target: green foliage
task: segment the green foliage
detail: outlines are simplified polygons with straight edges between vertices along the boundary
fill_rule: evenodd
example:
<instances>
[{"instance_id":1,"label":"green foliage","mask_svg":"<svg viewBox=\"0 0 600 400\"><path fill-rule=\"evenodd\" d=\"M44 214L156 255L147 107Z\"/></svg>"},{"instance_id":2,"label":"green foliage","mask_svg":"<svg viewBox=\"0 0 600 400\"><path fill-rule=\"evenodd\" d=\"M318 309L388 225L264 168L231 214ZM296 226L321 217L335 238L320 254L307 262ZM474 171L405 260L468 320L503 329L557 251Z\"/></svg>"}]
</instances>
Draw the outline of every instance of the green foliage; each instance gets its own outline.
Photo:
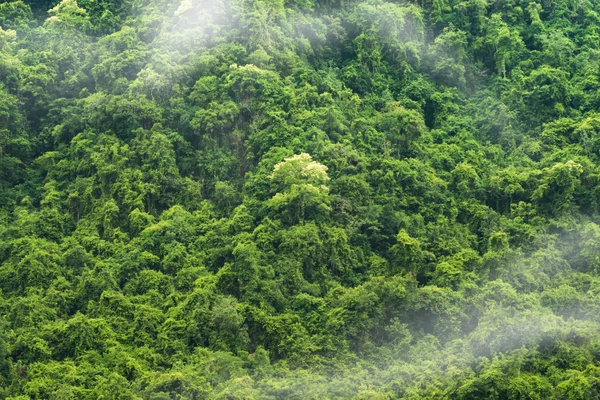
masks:
<instances>
[{"instance_id":1,"label":"green foliage","mask_svg":"<svg viewBox=\"0 0 600 400\"><path fill-rule=\"evenodd\" d=\"M595 1L534 1L238 0L227 1L21 0L0 3L0 399L522 399L588 399L597 397L600 385L600 91L600 6Z\"/></svg>"}]
</instances>

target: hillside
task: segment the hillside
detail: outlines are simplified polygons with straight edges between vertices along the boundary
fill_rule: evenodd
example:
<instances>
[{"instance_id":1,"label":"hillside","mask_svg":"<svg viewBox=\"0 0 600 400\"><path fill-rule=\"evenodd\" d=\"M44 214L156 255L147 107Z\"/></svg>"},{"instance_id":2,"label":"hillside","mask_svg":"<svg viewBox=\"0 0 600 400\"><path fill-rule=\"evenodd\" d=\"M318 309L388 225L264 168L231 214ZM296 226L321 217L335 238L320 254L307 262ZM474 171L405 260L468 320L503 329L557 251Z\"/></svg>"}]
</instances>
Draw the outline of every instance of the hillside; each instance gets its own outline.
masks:
<instances>
[{"instance_id":1,"label":"hillside","mask_svg":"<svg viewBox=\"0 0 600 400\"><path fill-rule=\"evenodd\" d=\"M589 0L176 0L0 0L0 399L151 399L592 399L600 393L600 2Z\"/></svg>"}]
</instances>

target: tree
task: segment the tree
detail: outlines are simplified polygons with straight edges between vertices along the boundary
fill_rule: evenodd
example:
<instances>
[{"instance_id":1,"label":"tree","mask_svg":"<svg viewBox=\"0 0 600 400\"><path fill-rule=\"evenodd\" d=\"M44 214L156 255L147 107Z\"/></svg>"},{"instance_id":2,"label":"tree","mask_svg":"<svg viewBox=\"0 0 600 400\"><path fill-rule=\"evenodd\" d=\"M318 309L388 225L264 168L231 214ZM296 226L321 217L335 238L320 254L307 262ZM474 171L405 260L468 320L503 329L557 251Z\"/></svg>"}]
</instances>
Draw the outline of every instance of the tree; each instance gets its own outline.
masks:
<instances>
[{"instance_id":1,"label":"tree","mask_svg":"<svg viewBox=\"0 0 600 400\"><path fill-rule=\"evenodd\" d=\"M467 84L467 77L468 54L466 49L467 43L466 33L451 26L446 28L436 38L433 45L429 49L429 56L432 73L438 82L450 86L454 86L460 89L465 88Z\"/></svg>"},{"instance_id":2,"label":"tree","mask_svg":"<svg viewBox=\"0 0 600 400\"><path fill-rule=\"evenodd\" d=\"M91 25L85 9L79 7L76 0L63 0L57 5L48 11L51 16L46 20L45 24L50 28L55 28L61 30L67 30L70 34L74 34L68 30L73 30L73 32L81 31L85 32L91 28Z\"/></svg>"},{"instance_id":3,"label":"tree","mask_svg":"<svg viewBox=\"0 0 600 400\"><path fill-rule=\"evenodd\" d=\"M287 223L296 224L305 220L327 215L330 210L329 203L329 188L325 185L329 180L327 173L327 167L313 160L309 154L303 153L286 159L275 166L270 177L277 192L269 201L270 207L279 212Z\"/></svg>"},{"instance_id":4,"label":"tree","mask_svg":"<svg viewBox=\"0 0 600 400\"><path fill-rule=\"evenodd\" d=\"M398 103L390 103L386 108L386 112L379 117L379 129L386 133L386 137L395 149L397 155L403 154L407 154L412 143L416 141L425 133L426 129L422 116L417 111L407 109Z\"/></svg>"}]
</instances>

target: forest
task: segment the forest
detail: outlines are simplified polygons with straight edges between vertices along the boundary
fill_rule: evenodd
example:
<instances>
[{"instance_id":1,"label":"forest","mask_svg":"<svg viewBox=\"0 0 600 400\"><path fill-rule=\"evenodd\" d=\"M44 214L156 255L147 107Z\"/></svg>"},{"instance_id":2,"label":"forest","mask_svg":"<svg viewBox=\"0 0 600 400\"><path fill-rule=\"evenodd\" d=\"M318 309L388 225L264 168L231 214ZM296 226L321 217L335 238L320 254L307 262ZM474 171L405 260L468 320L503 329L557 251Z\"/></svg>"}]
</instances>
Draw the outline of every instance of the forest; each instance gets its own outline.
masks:
<instances>
[{"instance_id":1,"label":"forest","mask_svg":"<svg viewBox=\"0 0 600 400\"><path fill-rule=\"evenodd\" d=\"M0 0L0 400L342 399L477 399L586 400L600 397L600 2L591 0Z\"/></svg>"}]
</instances>

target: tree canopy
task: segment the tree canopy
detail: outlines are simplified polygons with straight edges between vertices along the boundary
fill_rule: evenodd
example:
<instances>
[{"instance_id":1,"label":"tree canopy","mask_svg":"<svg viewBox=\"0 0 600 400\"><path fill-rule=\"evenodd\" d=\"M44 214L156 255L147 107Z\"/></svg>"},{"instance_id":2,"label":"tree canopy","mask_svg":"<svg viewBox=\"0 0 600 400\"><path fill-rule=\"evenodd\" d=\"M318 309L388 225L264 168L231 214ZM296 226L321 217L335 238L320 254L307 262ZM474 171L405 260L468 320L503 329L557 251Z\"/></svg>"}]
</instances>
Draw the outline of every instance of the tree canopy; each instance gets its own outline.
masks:
<instances>
[{"instance_id":1,"label":"tree canopy","mask_svg":"<svg viewBox=\"0 0 600 400\"><path fill-rule=\"evenodd\" d=\"M66 399L591 399L600 392L600 5L599 1L540 0L181 0L0 0L0 400Z\"/></svg>"}]
</instances>

